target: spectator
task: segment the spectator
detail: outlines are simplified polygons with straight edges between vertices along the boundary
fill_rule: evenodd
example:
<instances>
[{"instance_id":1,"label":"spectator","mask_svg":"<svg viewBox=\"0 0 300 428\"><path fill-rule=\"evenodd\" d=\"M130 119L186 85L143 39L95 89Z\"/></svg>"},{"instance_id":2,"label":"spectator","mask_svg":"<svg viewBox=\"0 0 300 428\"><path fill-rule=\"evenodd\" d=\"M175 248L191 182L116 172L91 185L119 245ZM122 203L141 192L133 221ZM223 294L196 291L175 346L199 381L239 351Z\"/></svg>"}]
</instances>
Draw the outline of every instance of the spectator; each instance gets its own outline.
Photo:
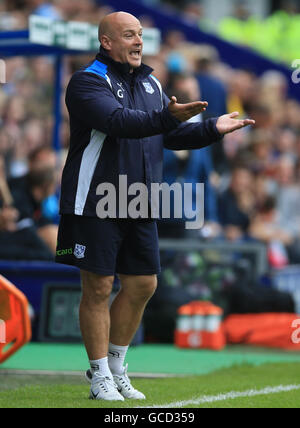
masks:
<instances>
[{"instance_id":1,"label":"spectator","mask_svg":"<svg viewBox=\"0 0 300 428\"><path fill-rule=\"evenodd\" d=\"M51 1L45 0L29 0L29 5L30 11L32 14L44 17L52 18L56 20L58 20L62 18L62 16L58 9L53 5Z\"/></svg>"},{"instance_id":2,"label":"spectator","mask_svg":"<svg viewBox=\"0 0 300 428\"><path fill-rule=\"evenodd\" d=\"M253 100L252 106L251 104L246 107L247 110L250 115L255 118L256 122L256 129L262 129L270 131L275 131L273 130L278 128L277 127L278 123L274 119L273 113L272 115L272 110L269 106L261 104L255 104L255 97Z\"/></svg>"},{"instance_id":3,"label":"spectator","mask_svg":"<svg viewBox=\"0 0 300 428\"><path fill-rule=\"evenodd\" d=\"M50 169L31 171L26 177L15 179L9 183L13 198L16 211L10 211L9 216L0 235L0 258L7 260L53 260L55 248L54 243L57 238L57 227L49 224L49 221L42 217L41 206L43 200L53 193L55 184L55 178L54 171ZM9 215L2 211L2 218ZM16 212L18 212L18 217L16 220Z\"/></svg>"},{"instance_id":4,"label":"spectator","mask_svg":"<svg viewBox=\"0 0 300 428\"><path fill-rule=\"evenodd\" d=\"M276 179L275 195L278 222L285 231L295 240L299 239L300 235L300 192L299 185L296 181L296 172L295 163L288 157L281 157L278 163L275 179Z\"/></svg>"},{"instance_id":5,"label":"spectator","mask_svg":"<svg viewBox=\"0 0 300 428\"><path fill-rule=\"evenodd\" d=\"M288 99L285 104L285 126L286 126L292 130L297 131L295 132L297 136L298 137L299 137L300 125L300 105L296 100Z\"/></svg>"},{"instance_id":6,"label":"spectator","mask_svg":"<svg viewBox=\"0 0 300 428\"><path fill-rule=\"evenodd\" d=\"M58 179L56 172L57 163L55 152L45 146L36 150L29 156L29 173L25 176L13 179L9 181L9 186L12 196L12 201L13 205L7 206L4 205L0 215L0 257L4 259L45 259L49 260L53 258L55 252L57 240L57 226L47 215L45 203L49 197L54 197ZM32 239L32 245L29 251L26 249ZM57 199L56 214L58 217L58 201Z\"/></svg>"},{"instance_id":7,"label":"spectator","mask_svg":"<svg viewBox=\"0 0 300 428\"><path fill-rule=\"evenodd\" d=\"M267 198L260 211L253 221L251 228L251 232L252 236L267 243L269 245L275 242L280 242L285 248L288 253L290 262L293 263L300 263L300 189L296 182L296 170L294 162L288 157L283 156L279 159L276 170L275 181L273 191L273 196Z\"/></svg>"},{"instance_id":8,"label":"spectator","mask_svg":"<svg viewBox=\"0 0 300 428\"><path fill-rule=\"evenodd\" d=\"M73 0L74 6L74 11L72 19L74 21L90 22L91 23L98 24L97 9L96 2L93 0Z\"/></svg>"},{"instance_id":9,"label":"spectator","mask_svg":"<svg viewBox=\"0 0 300 428\"><path fill-rule=\"evenodd\" d=\"M272 178L274 175L277 164L276 157L274 151L274 137L272 133L262 130L256 130L250 134L249 139L248 151L246 153L247 160L249 163L249 165L254 172L263 174L264 176Z\"/></svg>"},{"instance_id":10,"label":"spectator","mask_svg":"<svg viewBox=\"0 0 300 428\"><path fill-rule=\"evenodd\" d=\"M260 93L261 101L267 104L271 107L275 107L274 103L281 102L287 98L288 83L287 78L282 73L275 71L269 70L271 71L266 72L261 76L260 81Z\"/></svg>"},{"instance_id":11,"label":"spectator","mask_svg":"<svg viewBox=\"0 0 300 428\"><path fill-rule=\"evenodd\" d=\"M229 189L219 196L219 209L220 221L224 228L225 236L230 240L242 240L247 236L248 230L252 217L255 212L255 208L254 176L248 168L242 166L238 166L234 168Z\"/></svg>"},{"instance_id":12,"label":"spectator","mask_svg":"<svg viewBox=\"0 0 300 428\"><path fill-rule=\"evenodd\" d=\"M43 200L41 204L41 209L42 217L51 224L45 229L45 236L49 235L50 247L55 250L56 244L56 238L57 230L56 226L59 222L59 208L60 186L62 170L62 164L60 163L54 150L46 146L41 146L33 151L29 156L28 161L29 169L30 171L51 170L55 172L55 187L53 192L45 198ZM54 226L52 227L51 222Z\"/></svg>"},{"instance_id":13,"label":"spectator","mask_svg":"<svg viewBox=\"0 0 300 428\"><path fill-rule=\"evenodd\" d=\"M195 61L196 78L198 79L202 96L209 104L207 111L207 114L213 117L216 117L227 113L227 95L225 87L218 79L214 78L212 71L215 65L220 60L217 51L212 47L205 45L201 45L197 48L198 52Z\"/></svg>"},{"instance_id":14,"label":"spectator","mask_svg":"<svg viewBox=\"0 0 300 428\"><path fill-rule=\"evenodd\" d=\"M19 30L27 28L27 18L26 14L24 10L25 9L23 0L17 1L19 0L3 0L0 5L0 28L2 31Z\"/></svg>"},{"instance_id":15,"label":"spectator","mask_svg":"<svg viewBox=\"0 0 300 428\"><path fill-rule=\"evenodd\" d=\"M228 83L229 96L228 97L228 111L234 110L239 111L242 116L247 113L249 113L249 109L250 109L257 104L258 85L258 81L256 75L250 70L245 69L241 70L233 70L230 77L231 77Z\"/></svg>"},{"instance_id":16,"label":"spectator","mask_svg":"<svg viewBox=\"0 0 300 428\"><path fill-rule=\"evenodd\" d=\"M178 47L185 42L186 42L186 38L183 32L179 31L176 29L172 30L169 30L165 36L164 41L164 46L163 44L164 49L166 49L170 52L171 52L178 49Z\"/></svg>"},{"instance_id":17,"label":"spectator","mask_svg":"<svg viewBox=\"0 0 300 428\"><path fill-rule=\"evenodd\" d=\"M6 174L5 163L3 158L0 154L0 201L2 201L2 208L0 211L0 233L4 231L14 232L16 229L16 223L18 216L18 211L11 206L11 202L12 202L10 193L7 185L6 178Z\"/></svg>"},{"instance_id":18,"label":"spectator","mask_svg":"<svg viewBox=\"0 0 300 428\"><path fill-rule=\"evenodd\" d=\"M219 59L217 51L212 47L204 45L200 45L195 60L195 67L196 77L199 83L202 99L208 102L208 107L204 118L211 117L217 117L227 113L227 92L222 82L213 76L212 71L215 65L218 63ZM224 152L224 146L220 144L215 144L212 148L213 161L217 171L221 172L227 169L226 160Z\"/></svg>"},{"instance_id":19,"label":"spectator","mask_svg":"<svg viewBox=\"0 0 300 428\"><path fill-rule=\"evenodd\" d=\"M216 236L219 232L216 197L215 191L211 183L211 175L213 170L210 147L199 151L176 151L164 150L164 176L163 181L171 185L176 182L185 183L189 183L193 185L193 201L196 197L195 191L196 187L196 183L205 183L205 209L206 231L209 231L209 236L205 236L211 238ZM188 74L182 75L175 75L172 80L173 85L169 92L177 97L178 101L182 103L192 102L201 98L199 85L195 76ZM169 221L163 221L160 226L161 236L175 237L184 236L194 236L199 237L200 235L191 231L188 232L184 230L185 225L184 221L173 218ZM201 114L190 121L202 121Z\"/></svg>"},{"instance_id":20,"label":"spectator","mask_svg":"<svg viewBox=\"0 0 300 428\"><path fill-rule=\"evenodd\" d=\"M188 21L190 25L196 25L197 27L201 26L201 24L204 20L204 11L202 5L197 1L189 1L184 7L183 9L184 19Z\"/></svg>"},{"instance_id":21,"label":"spectator","mask_svg":"<svg viewBox=\"0 0 300 428\"><path fill-rule=\"evenodd\" d=\"M283 156L290 159L293 163L295 163L297 159L296 147L297 137L295 133L291 129L285 128L287 129L281 129L279 130L275 147L277 153L276 153L279 157Z\"/></svg>"},{"instance_id":22,"label":"spectator","mask_svg":"<svg viewBox=\"0 0 300 428\"><path fill-rule=\"evenodd\" d=\"M169 95L174 94L178 97L179 101L181 97L185 97L185 100L189 100L189 102L196 101L202 98L204 101L200 88L199 84L196 78L192 74L186 73L179 73L173 75L170 79L171 84L171 88L169 88ZM199 115L191 119L195 122L202 122L202 115Z\"/></svg>"},{"instance_id":23,"label":"spectator","mask_svg":"<svg viewBox=\"0 0 300 428\"><path fill-rule=\"evenodd\" d=\"M289 231L285 230L279 222L278 213L276 209L276 201L274 197L269 197L262 206L252 222L249 231L251 237L265 243L268 247L269 261L273 267L283 267L287 265L289 261L287 251L287 249L293 245L293 239Z\"/></svg>"},{"instance_id":24,"label":"spectator","mask_svg":"<svg viewBox=\"0 0 300 428\"><path fill-rule=\"evenodd\" d=\"M248 6L246 1L245 1L237 0L234 5L233 16L239 20L242 21L246 21L250 18L251 14L251 13Z\"/></svg>"},{"instance_id":25,"label":"spectator","mask_svg":"<svg viewBox=\"0 0 300 428\"><path fill-rule=\"evenodd\" d=\"M145 57L145 62L146 64L154 69L153 75L159 80L163 88L166 89L169 83L169 75L168 70L166 66L162 60L160 58L151 56L153 57Z\"/></svg>"}]
</instances>

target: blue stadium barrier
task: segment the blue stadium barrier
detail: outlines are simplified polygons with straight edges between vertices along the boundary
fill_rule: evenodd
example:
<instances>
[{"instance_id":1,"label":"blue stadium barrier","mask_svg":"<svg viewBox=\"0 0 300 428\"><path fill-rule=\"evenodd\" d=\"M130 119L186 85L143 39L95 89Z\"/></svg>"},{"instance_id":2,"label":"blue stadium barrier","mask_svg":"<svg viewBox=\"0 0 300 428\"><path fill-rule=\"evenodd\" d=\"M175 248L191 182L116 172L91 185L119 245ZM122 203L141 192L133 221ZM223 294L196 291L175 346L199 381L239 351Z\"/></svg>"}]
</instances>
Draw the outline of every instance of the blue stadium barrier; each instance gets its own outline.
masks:
<instances>
[{"instance_id":1,"label":"blue stadium barrier","mask_svg":"<svg viewBox=\"0 0 300 428\"><path fill-rule=\"evenodd\" d=\"M51 321L48 311L50 304L50 300L47 296L47 292L50 287L63 290L70 288L76 289L77 293L80 293L81 284L80 275L80 271L74 267L48 262L32 262L0 261L0 270L1 274L25 294L33 310L34 315L33 326L33 341L52 342L56 342L60 341L67 342L81 342L81 337L78 326L75 337L60 338L59 336L55 338L46 338L42 329L45 325L49 325ZM142 323L130 345L138 345L144 343L144 330ZM78 303L73 302L73 315L70 322L78 317ZM119 285L117 277L114 284L113 295L116 295ZM64 314L66 318L71 314Z\"/></svg>"},{"instance_id":2,"label":"blue stadium barrier","mask_svg":"<svg viewBox=\"0 0 300 428\"><path fill-rule=\"evenodd\" d=\"M0 273L25 294L34 310L35 314L39 314L41 308L43 288L48 282L61 284L72 283L80 284L80 275L78 269L71 267L48 262L30 262L0 261Z\"/></svg>"},{"instance_id":3,"label":"blue stadium barrier","mask_svg":"<svg viewBox=\"0 0 300 428\"><path fill-rule=\"evenodd\" d=\"M16 31L8 31L0 32L0 56L6 58L18 56L36 56L51 55L55 56L60 55L75 55L82 54L82 51L75 50L64 48L57 46L51 46L41 45L34 43L30 42L29 37L29 30L20 30Z\"/></svg>"}]
</instances>

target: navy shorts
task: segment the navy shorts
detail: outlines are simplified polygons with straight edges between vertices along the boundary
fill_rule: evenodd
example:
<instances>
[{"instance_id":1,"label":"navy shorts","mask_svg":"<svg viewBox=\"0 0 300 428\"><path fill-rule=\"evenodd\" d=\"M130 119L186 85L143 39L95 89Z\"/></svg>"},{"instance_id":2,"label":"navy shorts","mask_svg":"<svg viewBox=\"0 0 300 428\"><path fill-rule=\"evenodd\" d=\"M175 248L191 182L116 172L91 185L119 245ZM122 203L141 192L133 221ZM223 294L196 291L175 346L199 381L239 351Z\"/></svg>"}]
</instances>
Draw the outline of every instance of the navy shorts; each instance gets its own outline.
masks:
<instances>
[{"instance_id":1,"label":"navy shorts","mask_svg":"<svg viewBox=\"0 0 300 428\"><path fill-rule=\"evenodd\" d=\"M157 225L155 220L111 219L102 219L90 217L70 215L63 215L60 222L58 236L58 243L55 262L63 264L75 266L82 270L106 276L111 276L116 274L135 275L157 275L161 272L159 248Z\"/></svg>"}]
</instances>

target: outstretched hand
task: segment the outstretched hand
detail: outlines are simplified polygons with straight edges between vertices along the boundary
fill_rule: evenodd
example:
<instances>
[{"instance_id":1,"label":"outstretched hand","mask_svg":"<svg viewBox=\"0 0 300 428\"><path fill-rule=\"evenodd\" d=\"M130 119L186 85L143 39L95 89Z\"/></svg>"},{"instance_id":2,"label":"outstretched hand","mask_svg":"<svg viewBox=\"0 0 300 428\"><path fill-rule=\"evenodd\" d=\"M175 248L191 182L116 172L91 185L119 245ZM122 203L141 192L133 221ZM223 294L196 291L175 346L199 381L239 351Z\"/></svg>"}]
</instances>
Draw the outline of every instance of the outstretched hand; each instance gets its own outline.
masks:
<instances>
[{"instance_id":1,"label":"outstretched hand","mask_svg":"<svg viewBox=\"0 0 300 428\"><path fill-rule=\"evenodd\" d=\"M241 120L235 119L239 116L239 112L233 112L235 113L226 114L220 117L219 118L216 125L219 132L224 135L245 127L251 125L255 125L255 121L249 119Z\"/></svg>"},{"instance_id":2,"label":"outstretched hand","mask_svg":"<svg viewBox=\"0 0 300 428\"><path fill-rule=\"evenodd\" d=\"M193 117L196 116L206 110L208 103L199 101L186 104L179 104L177 103L177 99L174 95L171 99L171 101L168 106L170 113L180 121L183 122L187 121Z\"/></svg>"}]
</instances>

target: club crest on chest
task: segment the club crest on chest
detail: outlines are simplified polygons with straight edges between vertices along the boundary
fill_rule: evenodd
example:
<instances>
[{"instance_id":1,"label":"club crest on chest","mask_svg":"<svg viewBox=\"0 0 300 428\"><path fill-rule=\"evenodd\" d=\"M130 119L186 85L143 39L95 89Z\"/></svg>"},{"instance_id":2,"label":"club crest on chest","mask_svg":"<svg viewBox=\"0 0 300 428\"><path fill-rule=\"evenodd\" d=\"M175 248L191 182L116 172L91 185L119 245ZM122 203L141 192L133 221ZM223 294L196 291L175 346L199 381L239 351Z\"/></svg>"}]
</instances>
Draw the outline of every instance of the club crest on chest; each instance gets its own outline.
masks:
<instances>
[{"instance_id":1,"label":"club crest on chest","mask_svg":"<svg viewBox=\"0 0 300 428\"><path fill-rule=\"evenodd\" d=\"M153 87L152 86L149 82L143 82L143 85L147 93L152 94L155 92Z\"/></svg>"}]
</instances>

